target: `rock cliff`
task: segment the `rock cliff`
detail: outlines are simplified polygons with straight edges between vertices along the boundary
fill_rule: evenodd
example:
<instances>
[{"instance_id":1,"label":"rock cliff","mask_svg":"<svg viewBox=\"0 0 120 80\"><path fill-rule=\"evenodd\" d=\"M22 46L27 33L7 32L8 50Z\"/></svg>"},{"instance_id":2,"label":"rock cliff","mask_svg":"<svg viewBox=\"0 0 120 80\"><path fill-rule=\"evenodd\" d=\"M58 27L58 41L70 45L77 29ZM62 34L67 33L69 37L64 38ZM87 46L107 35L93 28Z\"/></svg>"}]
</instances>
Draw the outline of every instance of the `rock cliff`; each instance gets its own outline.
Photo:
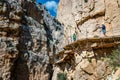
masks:
<instances>
[{"instance_id":1,"label":"rock cliff","mask_svg":"<svg viewBox=\"0 0 120 80\"><path fill-rule=\"evenodd\" d=\"M52 65L56 59L55 58L56 52L60 51L62 49L61 42L62 44L63 32L63 27L55 18L51 17L47 10L46 11L45 7L40 4L37 4L33 1L29 0L0 0L0 80L51 80L53 72L53 65Z\"/></svg>"},{"instance_id":2,"label":"rock cliff","mask_svg":"<svg viewBox=\"0 0 120 80\"><path fill-rule=\"evenodd\" d=\"M63 47L63 51L59 52L57 55L59 60L55 63L54 71L53 75L54 75L52 79L55 80L67 80L65 79L70 80L119 80L120 72L119 70L120 68L115 69L117 70L112 70L112 66L109 63L109 57L111 54L112 53L113 54L112 50L116 49L120 44L119 43L120 38L119 40L117 37L114 36L119 36L120 34L120 0L73 0L60 0L60 2L58 8L58 13L57 18L64 26L64 41L63 45L65 45L65 47ZM102 25L100 24L104 24L106 27L107 32L106 33L107 37L103 35L102 31L101 30L103 29L98 29L98 26ZM75 33L77 37L77 41L74 42L73 37L74 33ZM116 62L118 60L117 64L118 64L120 60L116 58Z\"/></svg>"},{"instance_id":3,"label":"rock cliff","mask_svg":"<svg viewBox=\"0 0 120 80\"><path fill-rule=\"evenodd\" d=\"M85 38L94 37L98 36L103 37L103 34L102 34L100 29L95 30L97 29L95 28L102 24L105 24L106 26L107 33L106 34L107 36L120 35L120 17L120 0L88 0L60 0L60 2L58 8L58 13L57 17L59 21L63 23L65 27L64 28L64 39L65 44L71 43L72 42L71 37L75 32L77 36L77 39Z\"/></svg>"},{"instance_id":4,"label":"rock cliff","mask_svg":"<svg viewBox=\"0 0 120 80\"><path fill-rule=\"evenodd\" d=\"M120 36L114 36L119 35L120 27L120 22L119 24L120 18L120 0L109 0L111 1L105 0L60 0L57 19L50 16L50 15L43 5L39 3L35 3L35 0L0 0L0 80L115 80L120 78L120 68L117 67L116 69L112 70L112 66L107 62L110 61L108 55L110 55L114 49L119 48L120 42ZM99 25L104 23L107 30L107 36L109 37L104 37L100 29L96 29ZM77 35L77 41L73 42L71 38L74 33ZM120 55L117 55L117 60L112 60L118 63ZM119 53L118 51L115 52Z\"/></svg>"},{"instance_id":5,"label":"rock cliff","mask_svg":"<svg viewBox=\"0 0 120 80\"><path fill-rule=\"evenodd\" d=\"M118 54L112 52L120 45L120 35L119 37L115 37L114 40L112 37L102 38L101 39L97 38L81 39L77 41L65 46L63 51L59 52L57 55L59 60L54 64L54 72L52 80L119 80L120 74L120 66L119 66L115 68L111 68L113 67L110 62L113 62L114 66L117 65L119 65L119 58L120 52L118 51L117 50ZM111 61L110 56L112 57L112 59ZM112 56L110 55L114 55L115 56ZM113 41L116 40L116 42ZM120 51L120 48L119 49Z\"/></svg>"}]
</instances>

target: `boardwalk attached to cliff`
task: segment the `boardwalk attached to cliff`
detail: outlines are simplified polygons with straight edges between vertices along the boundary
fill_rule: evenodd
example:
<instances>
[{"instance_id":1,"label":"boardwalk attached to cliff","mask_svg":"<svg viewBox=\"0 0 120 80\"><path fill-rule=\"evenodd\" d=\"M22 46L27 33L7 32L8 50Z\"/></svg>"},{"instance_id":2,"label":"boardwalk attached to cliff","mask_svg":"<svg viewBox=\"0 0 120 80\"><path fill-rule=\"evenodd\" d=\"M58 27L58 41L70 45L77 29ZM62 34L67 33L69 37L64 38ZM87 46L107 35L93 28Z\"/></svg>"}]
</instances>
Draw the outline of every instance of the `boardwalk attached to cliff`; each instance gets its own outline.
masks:
<instances>
[{"instance_id":1,"label":"boardwalk attached to cliff","mask_svg":"<svg viewBox=\"0 0 120 80\"><path fill-rule=\"evenodd\" d=\"M78 40L70 44L65 46L64 48L65 50L69 50L73 48L75 48L81 45L83 46L81 47L87 46L86 45L90 46L95 49L98 49L102 47L107 47L105 48L110 47L116 46L120 44L120 35L118 36L114 36L106 37L92 38L87 38ZM87 48L88 47L86 47L86 48Z\"/></svg>"},{"instance_id":2,"label":"boardwalk attached to cliff","mask_svg":"<svg viewBox=\"0 0 120 80\"><path fill-rule=\"evenodd\" d=\"M81 54L83 50L84 51L88 51L89 52L94 51L92 52L96 55L94 56L99 55L110 54L112 51L114 49L120 45L120 36L112 36L108 37L104 37L96 38L91 38L81 39L74 42L65 46L63 51L59 52L57 55L62 58L60 60L56 62L56 64L63 63L67 61L70 61L73 57L75 53Z\"/></svg>"}]
</instances>

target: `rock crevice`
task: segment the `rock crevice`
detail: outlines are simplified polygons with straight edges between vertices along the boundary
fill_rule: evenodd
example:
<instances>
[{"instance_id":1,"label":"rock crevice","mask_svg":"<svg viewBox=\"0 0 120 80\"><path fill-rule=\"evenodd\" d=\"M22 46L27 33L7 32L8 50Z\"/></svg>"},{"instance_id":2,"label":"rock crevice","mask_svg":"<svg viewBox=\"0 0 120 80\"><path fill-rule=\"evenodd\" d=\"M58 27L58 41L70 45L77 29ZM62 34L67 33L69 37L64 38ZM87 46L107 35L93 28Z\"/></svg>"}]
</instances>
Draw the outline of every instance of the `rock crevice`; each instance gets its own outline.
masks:
<instances>
[{"instance_id":1,"label":"rock crevice","mask_svg":"<svg viewBox=\"0 0 120 80\"><path fill-rule=\"evenodd\" d=\"M57 17L59 21L63 23L65 27L64 28L64 38L65 44L68 44L72 42L72 40L71 38L74 33L76 33L77 37L77 39L86 38L84 37L90 38L96 36L100 37L104 37L104 36L100 30L101 29L94 31L95 28L102 24L105 24L107 32L106 35L108 36L119 35L119 28L118 26L120 25L119 21L120 15L119 17L120 11L119 5L118 7L120 1L118 0L113 1L103 0L87 0L89 1L81 0L72 0L71 3L69 0L63 1L65 0L60 0L60 2L58 8L58 13ZM69 39L67 40L66 41L66 36ZM69 1L69 4L66 3L68 3ZM62 9L63 8L65 9Z\"/></svg>"},{"instance_id":2,"label":"rock crevice","mask_svg":"<svg viewBox=\"0 0 120 80\"><path fill-rule=\"evenodd\" d=\"M53 63L55 62L56 58L55 56L57 52L61 50L62 48L62 44L61 46L63 35L63 26L54 18L50 16L50 15L45 8L45 7L40 4L36 4L34 1L25 0L15 1L9 0L7 1L0 1L0 26L1 24L0 31L0 53L1 61L0 66L1 64L0 73L1 71L0 75L1 79L8 80L51 80L53 72Z\"/></svg>"}]
</instances>

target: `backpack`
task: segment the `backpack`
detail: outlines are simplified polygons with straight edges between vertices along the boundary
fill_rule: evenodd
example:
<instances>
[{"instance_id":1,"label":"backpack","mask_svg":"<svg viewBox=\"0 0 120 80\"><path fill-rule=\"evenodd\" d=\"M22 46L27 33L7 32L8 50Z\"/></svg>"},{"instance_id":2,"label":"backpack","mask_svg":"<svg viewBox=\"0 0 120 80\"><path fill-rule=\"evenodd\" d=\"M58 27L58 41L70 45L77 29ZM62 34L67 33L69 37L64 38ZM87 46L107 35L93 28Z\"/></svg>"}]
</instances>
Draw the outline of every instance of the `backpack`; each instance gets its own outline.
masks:
<instances>
[{"instance_id":1,"label":"backpack","mask_svg":"<svg viewBox=\"0 0 120 80\"><path fill-rule=\"evenodd\" d=\"M106 28L104 24L102 24L102 29L104 29L105 31Z\"/></svg>"},{"instance_id":2,"label":"backpack","mask_svg":"<svg viewBox=\"0 0 120 80\"><path fill-rule=\"evenodd\" d=\"M76 34L73 34L73 40L76 40Z\"/></svg>"}]
</instances>

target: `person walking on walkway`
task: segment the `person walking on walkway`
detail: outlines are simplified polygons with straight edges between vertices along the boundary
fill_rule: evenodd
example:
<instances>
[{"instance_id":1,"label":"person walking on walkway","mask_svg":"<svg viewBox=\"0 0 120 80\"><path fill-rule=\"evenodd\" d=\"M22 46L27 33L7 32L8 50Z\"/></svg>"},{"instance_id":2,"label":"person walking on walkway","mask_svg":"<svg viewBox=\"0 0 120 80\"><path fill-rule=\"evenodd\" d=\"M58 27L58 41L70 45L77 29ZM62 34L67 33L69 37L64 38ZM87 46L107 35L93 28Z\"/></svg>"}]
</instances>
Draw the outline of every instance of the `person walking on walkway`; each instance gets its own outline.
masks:
<instances>
[{"instance_id":1,"label":"person walking on walkway","mask_svg":"<svg viewBox=\"0 0 120 80\"><path fill-rule=\"evenodd\" d=\"M97 27L100 28L104 36L106 36L106 26L103 24Z\"/></svg>"},{"instance_id":2,"label":"person walking on walkway","mask_svg":"<svg viewBox=\"0 0 120 80\"><path fill-rule=\"evenodd\" d=\"M76 41L76 34L74 33L72 37L73 41Z\"/></svg>"},{"instance_id":3,"label":"person walking on walkway","mask_svg":"<svg viewBox=\"0 0 120 80\"><path fill-rule=\"evenodd\" d=\"M105 37L106 35L106 27L103 23L102 25L100 25L93 31L94 33L97 29L101 29L102 32Z\"/></svg>"}]
</instances>

